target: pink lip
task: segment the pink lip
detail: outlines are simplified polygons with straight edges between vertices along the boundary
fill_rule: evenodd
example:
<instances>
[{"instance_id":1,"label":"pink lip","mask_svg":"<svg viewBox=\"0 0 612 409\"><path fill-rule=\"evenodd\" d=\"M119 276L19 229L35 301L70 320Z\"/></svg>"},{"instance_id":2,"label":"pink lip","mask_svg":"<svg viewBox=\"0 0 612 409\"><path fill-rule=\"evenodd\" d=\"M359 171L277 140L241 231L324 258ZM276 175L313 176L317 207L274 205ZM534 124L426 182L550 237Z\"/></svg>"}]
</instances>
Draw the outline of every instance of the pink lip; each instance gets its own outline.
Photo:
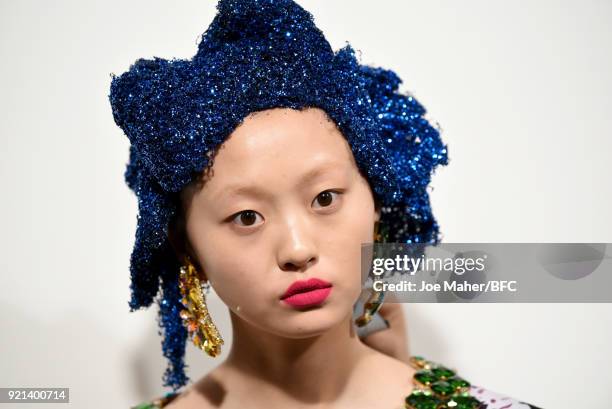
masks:
<instances>
[{"instance_id":1,"label":"pink lip","mask_svg":"<svg viewBox=\"0 0 612 409\"><path fill-rule=\"evenodd\" d=\"M305 281L303 280L297 281L287 288L281 299L288 304L294 307L305 307L319 305L328 297L332 289L332 284L320 279L312 278Z\"/></svg>"}]
</instances>

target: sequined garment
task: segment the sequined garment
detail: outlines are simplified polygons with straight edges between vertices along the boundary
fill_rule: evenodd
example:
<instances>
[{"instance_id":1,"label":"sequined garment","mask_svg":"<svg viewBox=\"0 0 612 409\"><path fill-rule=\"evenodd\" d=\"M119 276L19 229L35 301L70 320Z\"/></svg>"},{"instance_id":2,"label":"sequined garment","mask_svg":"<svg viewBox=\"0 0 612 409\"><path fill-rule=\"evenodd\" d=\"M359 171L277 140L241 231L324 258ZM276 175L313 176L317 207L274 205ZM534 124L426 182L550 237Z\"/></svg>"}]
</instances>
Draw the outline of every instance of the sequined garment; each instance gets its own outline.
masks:
<instances>
[{"instance_id":1,"label":"sequined garment","mask_svg":"<svg viewBox=\"0 0 612 409\"><path fill-rule=\"evenodd\" d=\"M413 377L413 390L405 399L403 404L405 409L542 409L540 408L472 384L459 376L455 370L417 356L413 356L409 359L411 364L417 371ZM160 409L165 407L179 396L181 392L171 392L162 397L132 407L131 409Z\"/></svg>"},{"instance_id":2,"label":"sequined garment","mask_svg":"<svg viewBox=\"0 0 612 409\"><path fill-rule=\"evenodd\" d=\"M176 390L187 383L184 361L186 334L179 315L181 308L178 281L179 262L174 255L167 237L168 224L178 209L178 192L211 163L212 154L249 113L277 107L295 108L316 107L323 109L336 124L349 143L358 166L368 180L376 197L382 205L381 222L389 227L389 241L409 243L436 243L440 240L439 227L432 213L427 187L435 168L448 163L447 148L441 140L438 130L425 119L425 109L412 95L398 91L401 81L394 71L361 65L350 45L334 52L322 33L314 24L312 15L291 0L220 0L216 16L201 38L196 54L191 59L138 59L123 75L113 75L109 95L114 120L130 141L130 158L124 178L138 198L138 216L135 242L130 261L131 287L130 310L151 306L161 288L159 322L163 334L162 349L169 362L164 377L164 384Z\"/></svg>"}]
</instances>

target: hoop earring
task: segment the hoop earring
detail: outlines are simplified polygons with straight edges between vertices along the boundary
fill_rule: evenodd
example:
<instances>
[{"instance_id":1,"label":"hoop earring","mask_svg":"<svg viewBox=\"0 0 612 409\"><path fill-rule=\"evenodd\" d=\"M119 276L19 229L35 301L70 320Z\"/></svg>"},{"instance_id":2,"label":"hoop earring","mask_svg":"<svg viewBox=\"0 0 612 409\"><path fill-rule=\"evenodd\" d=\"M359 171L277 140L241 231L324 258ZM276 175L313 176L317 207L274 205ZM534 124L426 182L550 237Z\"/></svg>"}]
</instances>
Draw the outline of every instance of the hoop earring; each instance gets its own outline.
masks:
<instances>
[{"instance_id":1,"label":"hoop earring","mask_svg":"<svg viewBox=\"0 0 612 409\"><path fill-rule=\"evenodd\" d=\"M203 287L208 291L209 286L201 284L195 267L187 257L186 264L180 268L179 287L182 296L181 302L186 309L181 310L180 315L183 324L186 328L191 339L195 346L204 351L211 357L215 357L219 355L221 351L221 346L224 342L209 314L207 307Z\"/></svg>"},{"instance_id":2,"label":"hoop earring","mask_svg":"<svg viewBox=\"0 0 612 409\"><path fill-rule=\"evenodd\" d=\"M366 302L364 303L363 312L359 317L355 319L355 324L359 327L363 327L372 321L373 316L379 311L384 301L385 292L380 291L376 291L372 289L371 294ZM386 243L388 236L386 225L381 228L381 224L379 221L375 221L373 239L374 243Z\"/></svg>"}]
</instances>

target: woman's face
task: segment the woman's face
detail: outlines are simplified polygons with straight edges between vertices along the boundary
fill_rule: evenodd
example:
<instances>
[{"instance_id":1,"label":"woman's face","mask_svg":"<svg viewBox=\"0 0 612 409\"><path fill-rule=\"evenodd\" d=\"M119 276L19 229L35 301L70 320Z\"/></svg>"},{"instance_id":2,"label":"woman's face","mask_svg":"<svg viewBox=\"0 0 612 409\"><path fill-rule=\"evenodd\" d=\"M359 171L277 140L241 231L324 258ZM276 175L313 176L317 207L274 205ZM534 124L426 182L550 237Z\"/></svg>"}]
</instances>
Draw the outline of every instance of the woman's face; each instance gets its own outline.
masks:
<instances>
[{"instance_id":1,"label":"woman's face","mask_svg":"<svg viewBox=\"0 0 612 409\"><path fill-rule=\"evenodd\" d=\"M261 329L284 337L298 338L316 335L341 322L350 313L361 291L361 244L372 242L374 223L378 218L369 184L360 174L347 141L322 110L314 108L301 111L283 108L267 110L250 115L225 141L215 158L211 176L207 178L202 188L191 193L186 204L186 226L188 238L204 274L220 297L240 318ZM316 306L293 305L281 299L289 286L296 281L317 278L332 284L328 297Z\"/></svg>"}]
</instances>

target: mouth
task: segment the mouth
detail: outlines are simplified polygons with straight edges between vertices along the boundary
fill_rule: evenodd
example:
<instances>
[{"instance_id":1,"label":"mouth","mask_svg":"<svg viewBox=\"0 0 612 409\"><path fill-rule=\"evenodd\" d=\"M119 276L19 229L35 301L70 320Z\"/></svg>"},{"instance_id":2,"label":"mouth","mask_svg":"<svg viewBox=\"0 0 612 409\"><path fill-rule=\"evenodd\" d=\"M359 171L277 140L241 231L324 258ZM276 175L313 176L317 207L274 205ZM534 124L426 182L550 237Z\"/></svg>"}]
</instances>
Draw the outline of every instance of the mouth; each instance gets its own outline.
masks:
<instances>
[{"instance_id":1,"label":"mouth","mask_svg":"<svg viewBox=\"0 0 612 409\"><path fill-rule=\"evenodd\" d=\"M297 281L288 287L284 294L281 296L281 300L294 307L302 307L315 306L321 304L329 295L332 289L332 284L324 280L313 278L310 279Z\"/></svg>"}]
</instances>

